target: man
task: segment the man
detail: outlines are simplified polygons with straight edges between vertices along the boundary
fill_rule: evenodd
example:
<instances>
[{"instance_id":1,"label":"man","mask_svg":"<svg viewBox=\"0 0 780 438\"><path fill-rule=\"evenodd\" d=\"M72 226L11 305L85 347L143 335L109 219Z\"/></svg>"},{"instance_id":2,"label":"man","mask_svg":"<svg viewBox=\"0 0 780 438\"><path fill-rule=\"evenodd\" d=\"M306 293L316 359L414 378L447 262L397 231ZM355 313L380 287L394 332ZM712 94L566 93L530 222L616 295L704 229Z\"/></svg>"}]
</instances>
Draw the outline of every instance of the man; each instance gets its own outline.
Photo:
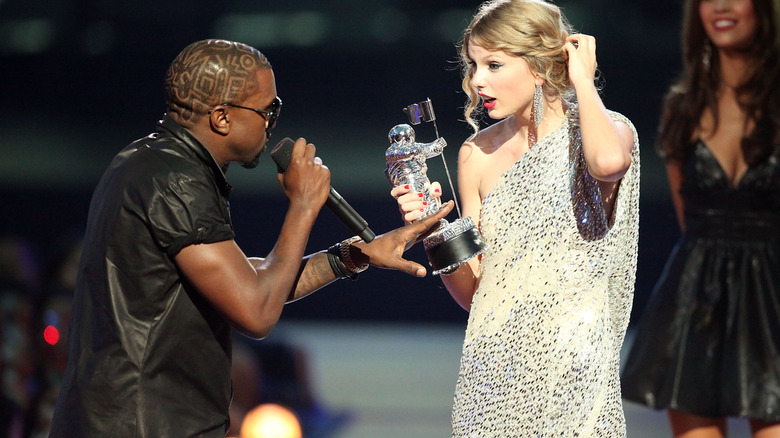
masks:
<instances>
[{"instance_id":1,"label":"man","mask_svg":"<svg viewBox=\"0 0 780 438\"><path fill-rule=\"evenodd\" d=\"M383 234L367 244L350 238L326 251L304 257L306 242L317 215L329 194L330 173L315 155L315 147L302 139L296 140L286 172L277 176L290 204L277 243L265 258L247 258L234 241L227 200L230 189L223 172L231 161L254 167L281 109L272 68L260 51L240 43L209 39L191 44L178 55L167 72L165 86L167 111L154 133L129 145L116 156L96 188L91 204L75 298L69 344L69 361L54 416L51 437L223 437L228 427L231 361L230 326L259 339L266 336L279 319L284 303L300 298L339 278L354 277L369 264L422 276L426 273L422 265L401 258L408 242L412 242L452 209L451 203L426 220Z\"/></svg>"}]
</instances>

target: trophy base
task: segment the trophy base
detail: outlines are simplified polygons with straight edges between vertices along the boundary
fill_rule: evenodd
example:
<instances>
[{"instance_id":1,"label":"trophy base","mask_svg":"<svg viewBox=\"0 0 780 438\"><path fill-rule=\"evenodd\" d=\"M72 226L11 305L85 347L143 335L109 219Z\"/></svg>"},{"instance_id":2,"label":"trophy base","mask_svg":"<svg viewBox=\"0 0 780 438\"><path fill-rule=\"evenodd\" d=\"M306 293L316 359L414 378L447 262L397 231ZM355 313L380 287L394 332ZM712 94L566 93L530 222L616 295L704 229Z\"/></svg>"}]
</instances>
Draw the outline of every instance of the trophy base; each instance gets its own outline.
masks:
<instances>
[{"instance_id":1,"label":"trophy base","mask_svg":"<svg viewBox=\"0 0 780 438\"><path fill-rule=\"evenodd\" d=\"M423 243L431 265L434 270L432 275L449 274L455 271L461 264L482 253L487 249L487 245L470 217L466 217L449 224L444 218L440 222L440 227L431 235L425 238Z\"/></svg>"}]
</instances>

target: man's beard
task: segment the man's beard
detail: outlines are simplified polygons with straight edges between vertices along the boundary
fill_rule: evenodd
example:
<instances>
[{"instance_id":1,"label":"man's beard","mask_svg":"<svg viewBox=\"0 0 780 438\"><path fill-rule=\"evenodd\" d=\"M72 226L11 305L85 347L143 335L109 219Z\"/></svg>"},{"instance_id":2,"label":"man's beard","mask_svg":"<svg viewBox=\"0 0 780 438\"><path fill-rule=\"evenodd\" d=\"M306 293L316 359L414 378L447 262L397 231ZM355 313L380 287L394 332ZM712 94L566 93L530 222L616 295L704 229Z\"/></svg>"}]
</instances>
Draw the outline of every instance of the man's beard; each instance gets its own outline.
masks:
<instances>
[{"instance_id":1,"label":"man's beard","mask_svg":"<svg viewBox=\"0 0 780 438\"><path fill-rule=\"evenodd\" d=\"M250 161L242 164L242 167L249 169L253 169L254 168L259 164L260 155L262 154L262 150Z\"/></svg>"}]
</instances>

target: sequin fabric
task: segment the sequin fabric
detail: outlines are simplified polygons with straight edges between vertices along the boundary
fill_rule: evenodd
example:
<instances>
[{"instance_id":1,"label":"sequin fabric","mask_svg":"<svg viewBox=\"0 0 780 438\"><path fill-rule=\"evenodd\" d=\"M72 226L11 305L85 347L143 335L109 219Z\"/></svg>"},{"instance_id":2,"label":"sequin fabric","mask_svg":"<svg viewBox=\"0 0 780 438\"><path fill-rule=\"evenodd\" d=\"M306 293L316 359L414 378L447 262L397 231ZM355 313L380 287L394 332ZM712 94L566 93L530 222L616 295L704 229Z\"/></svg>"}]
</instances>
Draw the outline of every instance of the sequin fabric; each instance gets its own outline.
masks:
<instances>
[{"instance_id":1,"label":"sequin fabric","mask_svg":"<svg viewBox=\"0 0 780 438\"><path fill-rule=\"evenodd\" d=\"M619 383L619 354L628 322L633 297L638 245L639 155L638 135L628 118L610 111L611 118L627 123L635 133L631 167L621 181L610 226L606 220L597 183L585 172L576 108L571 108L561 126L528 151L504 174L482 204L480 228L489 246L481 262L481 278L474 296L464 343L452 417L453 437L624 437L626 432Z\"/></svg>"}]
</instances>

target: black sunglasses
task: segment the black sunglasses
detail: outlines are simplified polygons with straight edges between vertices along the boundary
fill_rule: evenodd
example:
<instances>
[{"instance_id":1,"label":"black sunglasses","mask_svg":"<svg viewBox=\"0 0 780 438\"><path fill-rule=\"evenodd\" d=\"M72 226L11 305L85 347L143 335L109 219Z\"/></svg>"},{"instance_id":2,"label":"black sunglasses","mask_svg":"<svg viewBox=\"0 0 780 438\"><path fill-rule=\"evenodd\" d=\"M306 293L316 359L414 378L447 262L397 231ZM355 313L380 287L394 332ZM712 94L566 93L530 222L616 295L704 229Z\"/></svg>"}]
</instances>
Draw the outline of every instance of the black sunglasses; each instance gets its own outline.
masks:
<instances>
[{"instance_id":1,"label":"black sunglasses","mask_svg":"<svg viewBox=\"0 0 780 438\"><path fill-rule=\"evenodd\" d=\"M277 95L266 109L258 109L230 103L222 103L223 106L227 106L250 110L255 112L265 119L267 123L267 130L269 131L274 128L282 107L282 101Z\"/></svg>"}]
</instances>

